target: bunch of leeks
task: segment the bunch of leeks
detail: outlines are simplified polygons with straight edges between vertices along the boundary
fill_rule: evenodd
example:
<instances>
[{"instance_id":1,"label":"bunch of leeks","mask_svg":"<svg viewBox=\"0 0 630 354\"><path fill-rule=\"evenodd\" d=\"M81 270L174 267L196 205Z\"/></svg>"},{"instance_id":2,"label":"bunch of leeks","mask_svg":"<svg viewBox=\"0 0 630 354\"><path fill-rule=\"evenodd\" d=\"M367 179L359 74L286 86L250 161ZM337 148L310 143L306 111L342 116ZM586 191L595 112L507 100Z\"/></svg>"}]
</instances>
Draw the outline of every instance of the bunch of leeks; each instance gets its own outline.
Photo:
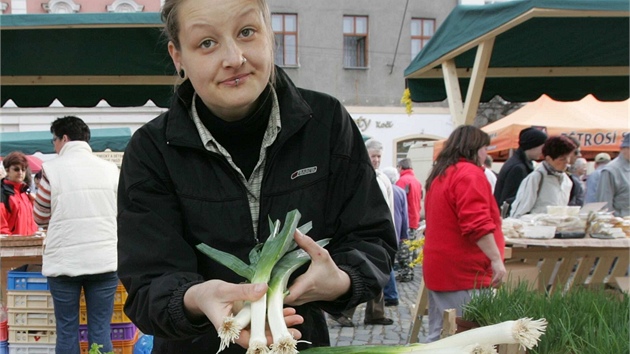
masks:
<instances>
[{"instance_id":1,"label":"bunch of leeks","mask_svg":"<svg viewBox=\"0 0 630 354\"><path fill-rule=\"evenodd\" d=\"M260 299L250 303L246 302L241 310L235 315L226 317L218 331L221 342L219 352L225 349L238 338L240 331L248 325L251 325L251 334L247 354L254 354L268 353L289 354L297 353L297 342L289 332L284 320L283 309L283 300L286 295L288 280L292 273L301 266L310 260L309 254L298 248L293 238L296 229L305 235L311 228L311 222L297 228L301 215L298 210L292 210L287 214L281 230L279 219L274 223L270 220L270 236L263 244L259 244L249 254L249 266L233 255L218 250L204 244L197 245L198 249L207 256L229 268L252 283L265 283L269 285L267 293ZM268 349L265 331L265 326L268 322L273 338L273 345ZM329 238L316 242L322 247L328 244Z\"/></svg>"}]
</instances>

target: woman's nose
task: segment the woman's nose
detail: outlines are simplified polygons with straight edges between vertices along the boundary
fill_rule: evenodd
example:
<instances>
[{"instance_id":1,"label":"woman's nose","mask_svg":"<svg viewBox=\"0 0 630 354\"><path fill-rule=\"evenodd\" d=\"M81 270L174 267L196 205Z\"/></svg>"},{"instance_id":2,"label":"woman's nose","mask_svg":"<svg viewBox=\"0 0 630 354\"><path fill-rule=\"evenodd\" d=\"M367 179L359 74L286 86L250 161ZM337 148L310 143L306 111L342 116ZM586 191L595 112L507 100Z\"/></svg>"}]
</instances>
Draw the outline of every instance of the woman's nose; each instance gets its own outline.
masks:
<instances>
[{"instance_id":1,"label":"woman's nose","mask_svg":"<svg viewBox=\"0 0 630 354\"><path fill-rule=\"evenodd\" d=\"M244 62L243 57L243 52L237 43L231 42L230 43L226 43L223 63L223 67L232 67L237 68L241 66Z\"/></svg>"}]
</instances>

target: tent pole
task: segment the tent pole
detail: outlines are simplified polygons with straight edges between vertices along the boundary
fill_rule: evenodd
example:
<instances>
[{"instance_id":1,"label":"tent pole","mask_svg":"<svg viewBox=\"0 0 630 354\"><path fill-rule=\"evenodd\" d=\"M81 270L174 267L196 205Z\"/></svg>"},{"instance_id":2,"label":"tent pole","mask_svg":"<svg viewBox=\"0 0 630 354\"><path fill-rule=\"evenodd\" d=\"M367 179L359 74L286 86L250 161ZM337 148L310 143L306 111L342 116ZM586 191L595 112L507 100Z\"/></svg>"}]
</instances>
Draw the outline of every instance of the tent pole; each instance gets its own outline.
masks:
<instances>
[{"instance_id":1,"label":"tent pole","mask_svg":"<svg viewBox=\"0 0 630 354\"><path fill-rule=\"evenodd\" d=\"M442 69L450 112L452 116L454 128L464 124L465 122L463 114L463 105L459 83L454 59L447 60L442 63Z\"/></svg>"},{"instance_id":2,"label":"tent pole","mask_svg":"<svg viewBox=\"0 0 630 354\"><path fill-rule=\"evenodd\" d=\"M484 85L493 48L495 37L493 37L481 43L480 43L477 49L475 60L465 100L463 112L466 124L473 124L476 115Z\"/></svg>"}]
</instances>

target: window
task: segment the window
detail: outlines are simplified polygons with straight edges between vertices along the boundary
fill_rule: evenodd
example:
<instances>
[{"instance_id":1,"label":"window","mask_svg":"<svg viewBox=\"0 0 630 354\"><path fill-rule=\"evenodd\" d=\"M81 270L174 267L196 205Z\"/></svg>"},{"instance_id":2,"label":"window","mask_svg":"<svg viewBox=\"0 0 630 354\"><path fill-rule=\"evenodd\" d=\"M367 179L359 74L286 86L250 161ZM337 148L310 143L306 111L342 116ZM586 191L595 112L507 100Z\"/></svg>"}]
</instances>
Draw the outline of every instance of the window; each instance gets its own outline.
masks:
<instances>
[{"instance_id":1,"label":"window","mask_svg":"<svg viewBox=\"0 0 630 354\"><path fill-rule=\"evenodd\" d=\"M280 66L298 66L297 53L297 14L272 14L272 28L274 32L276 49L275 52L275 63Z\"/></svg>"},{"instance_id":2,"label":"window","mask_svg":"<svg viewBox=\"0 0 630 354\"><path fill-rule=\"evenodd\" d=\"M434 34L435 30L435 19L413 18L411 20L411 59L413 60L421 49L424 47L429 40Z\"/></svg>"},{"instance_id":3,"label":"window","mask_svg":"<svg viewBox=\"0 0 630 354\"><path fill-rule=\"evenodd\" d=\"M74 13L79 12L81 6L75 3L71 0L51 0L46 3L42 3L42 7L49 13Z\"/></svg>"},{"instance_id":4,"label":"window","mask_svg":"<svg viewBox=\"0 0 630 354\"><path fill-rule=\"evenodd\" d=\"M365 68L368 64L367 56L368 44L368 16L343 16L343 31L344 37L343 52L344 68Z\"/></svg>"},{"instance_id":5,"label":"window","mask_svg":"<svg viewBox=\"0 0 630 354\"><path fill-rule=\"evenodd\" d=\"M115 0L112 4L107 6L107 12L116 12L120 13L125 12L142 12L144 5L139 5L133 0Z\"/></svg>"}]
</instances>

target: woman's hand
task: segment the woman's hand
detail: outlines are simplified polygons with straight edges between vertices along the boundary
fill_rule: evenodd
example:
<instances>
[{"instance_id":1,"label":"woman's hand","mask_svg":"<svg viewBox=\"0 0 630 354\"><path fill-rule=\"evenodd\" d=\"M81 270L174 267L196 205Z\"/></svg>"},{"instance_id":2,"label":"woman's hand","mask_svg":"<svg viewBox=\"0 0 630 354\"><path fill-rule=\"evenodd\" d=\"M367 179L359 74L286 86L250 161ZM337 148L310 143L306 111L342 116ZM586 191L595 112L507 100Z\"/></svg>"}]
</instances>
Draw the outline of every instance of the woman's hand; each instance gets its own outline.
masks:
<instances>
[{"instance_id":1,"label":"woman's hand","mask_svg":"<svg viewBox=\"0 0 630 354\"><path fill-rule=\"evenodd\" d=\"M492 273L493 275L492 280L492 284L491 284L493 287L497 287L501 285L507 273L503 260L499 258L498 260L493 260L491 263Z\"/></svg>"},{"instance_id":2,"label":"woman's hand","mask_svg":"<svg viewBox=\"0 0 630 354\"><path fill-rule=\"evenodd\" d=\"M231 314L238 312L243 301L255 301L259 299L266 293L268 286L265 284L235 284L229 283L219 280L210 280L203 283L194 285L188 289L184 295L184 305L188 315L193 322L196 318L207 317L217 330L223 322L224 318ZM301 339L301 333L295 329L290 328L303 322L303 318L295 313L295 309L291 308L284 308L285 321L289 330L296 339ZM235 343L247 349L250 336L250 329L247 327L241 331L240 335ZM271 331L267 330L267 336L268 344L272 343Z\"/></svg>"},{"instance_id":3,"label":"woman's hand","mask_svg":"<svg viewBox=\"0 0 630 354\"><path fill-rule=\"evenodd\" d=\"M284 303L295 306L315 301L333 301L350 290L351 283L349 275L337 267L327 250L320 246L309 237L297 231L294 236L297 245L309 254L311 258L311 262L307 271L296 279L293 284L289 287L289 294L285 299Z\"/></svg>"}]
</instances>

